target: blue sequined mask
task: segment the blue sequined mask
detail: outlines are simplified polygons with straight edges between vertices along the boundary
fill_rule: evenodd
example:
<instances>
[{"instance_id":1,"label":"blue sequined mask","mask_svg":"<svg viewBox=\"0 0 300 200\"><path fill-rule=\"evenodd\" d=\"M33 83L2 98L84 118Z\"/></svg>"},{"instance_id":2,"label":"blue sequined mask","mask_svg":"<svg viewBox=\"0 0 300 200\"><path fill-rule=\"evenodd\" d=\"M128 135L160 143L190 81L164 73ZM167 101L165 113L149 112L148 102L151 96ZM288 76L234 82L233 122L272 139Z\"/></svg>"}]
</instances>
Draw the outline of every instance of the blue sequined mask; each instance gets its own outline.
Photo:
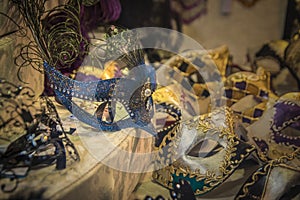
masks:
<instances>
[{"instance_id":1,"label":"blue sequined mask","mask_svg":"<svg viewBox=\"0 0 300 200\"><path fill-rule=\"evenodd\" d=\"M74 80L63 75L53 67L46 62L44 64L45 72L50 82L51 87L53 88L58 99L71 113L81 121L97 129L105 131L117 131L125 128L132 127L141 128L153 134L152 124L150 122L153 114L152 105L152 94L155 90L156 87L155 72L154 68L150 66L142 65L136 67L132 69L126 78L115 78L104 80L84 82ZM74 102L73 97L93 102L101 102L100 106L98 107L97 112L93 115L87 112ZM117 102L121 103L123 105L129 116L125 119L114 121L114 117L118 112L114 109ZM111 119L109 122L102 119L103 114L106 105Z\"/></svg>"}]
</instances>

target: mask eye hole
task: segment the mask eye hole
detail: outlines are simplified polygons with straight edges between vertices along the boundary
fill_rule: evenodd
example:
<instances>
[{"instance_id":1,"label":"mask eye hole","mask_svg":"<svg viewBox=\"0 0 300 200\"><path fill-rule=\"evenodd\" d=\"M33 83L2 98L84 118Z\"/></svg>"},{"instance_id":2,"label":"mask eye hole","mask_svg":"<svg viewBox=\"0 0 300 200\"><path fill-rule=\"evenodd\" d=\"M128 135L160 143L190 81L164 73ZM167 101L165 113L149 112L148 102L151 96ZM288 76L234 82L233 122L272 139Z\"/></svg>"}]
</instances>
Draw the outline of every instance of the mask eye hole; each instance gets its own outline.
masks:
<instances>
[{"instance_id":1,"label":"mask eye hole","mask_svg":"<svg viewBox=\"0 0 300 200\"><path fill-rule=\"evenodd\" d=\"M203 158L210 157L214 155L223 149L223 147L216 141L209 139L205 139L196 144L187 154L188 155L194 157L199 157Z\"/></svg>"}]
</instances>

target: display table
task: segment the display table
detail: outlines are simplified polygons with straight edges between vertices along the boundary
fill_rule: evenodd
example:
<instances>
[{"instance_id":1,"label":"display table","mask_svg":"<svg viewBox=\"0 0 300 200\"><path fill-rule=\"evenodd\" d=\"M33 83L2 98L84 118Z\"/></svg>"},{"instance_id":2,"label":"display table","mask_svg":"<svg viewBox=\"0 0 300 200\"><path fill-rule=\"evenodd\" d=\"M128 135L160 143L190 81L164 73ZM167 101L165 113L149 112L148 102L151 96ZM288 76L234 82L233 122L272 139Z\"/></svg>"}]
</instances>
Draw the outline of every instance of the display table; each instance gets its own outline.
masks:
<instances>
[{"instance_id":1,"label":"display table","mask_svg":"<svg viewBox=\"0 0 300 200\"><path fill-rule=\"evenodd\" d=\"M149 155L153 150L153 145L154 137L144 131L137 129L129 128L116 132L110 133L101 131L91 127L79 121L68 111L62 106L55 102L56 107L64 126L65 130L72 128L76 128L76 132L68 136L75 146L80 156L80 161L75 161L69 156L67 156L67 167L63 170L56 170L54 165L36 170L31 170L28 176L20 180L17 189L11 193L0 193L1 199L101 199L138 199L142 200L148 195L155 197L159 195L170 199L169 192L167 189L152 181L153 161ZM257 166L252 162L238 170L220 187L204 196L199 197L199 199L224 199L233 198L245 180ZM78 103L87 110L91 110L95 105L87 102Z\"/></svg>"},{"instance_id":2,"label":"display table","mask_svg":"<svg viewBox=\"0 0 300 200\"><path fill-rule=\"evenodd\" d=\"M149 167L135 159L135 153L151 152L152 146L152 137L134 137L137 135L148 134L140 130L134 129L126 129L126 131L121 131L107 134L89 127L83 124L76 119L71 117L71 114L61 106L56 104L57 109L62 120L65 128L72 127L77 129L75 133L69 137L74 144L80 155L80 161L75 161L67 156L67 168L63 170L56 170L54 165L36 170L31 170L28 176L20 180L17 189L11 193L6 193L0 192L0 199L128 199L131 194L139 182L143 177L145 173L133 173L132 166L141 171ZM120 149L126 152L133 152L125 155L120 155ZM144 163L148 163L146 159ZM110 166L107 166L108 162Z\"/></svg>"}]
</instances>

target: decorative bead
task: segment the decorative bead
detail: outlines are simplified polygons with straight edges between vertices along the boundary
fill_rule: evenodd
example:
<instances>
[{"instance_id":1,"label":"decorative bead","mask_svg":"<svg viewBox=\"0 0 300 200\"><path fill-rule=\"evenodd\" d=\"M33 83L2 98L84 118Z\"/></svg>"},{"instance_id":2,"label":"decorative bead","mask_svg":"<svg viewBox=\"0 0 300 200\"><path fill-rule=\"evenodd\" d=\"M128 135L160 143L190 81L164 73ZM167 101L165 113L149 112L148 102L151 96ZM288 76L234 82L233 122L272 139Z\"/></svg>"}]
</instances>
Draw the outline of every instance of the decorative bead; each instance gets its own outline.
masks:
<instances>
[{"instance_id":1,"label":"decorative bead","mask_svg":"<svg viewBox=\"0 0 300 200\"><path fill-rule=\"evenodd\" d=\"M147 88L144 93L145 96L147 97L151 96L151 92L152 94L151 89Z\"/></svg>"}]
</instances>

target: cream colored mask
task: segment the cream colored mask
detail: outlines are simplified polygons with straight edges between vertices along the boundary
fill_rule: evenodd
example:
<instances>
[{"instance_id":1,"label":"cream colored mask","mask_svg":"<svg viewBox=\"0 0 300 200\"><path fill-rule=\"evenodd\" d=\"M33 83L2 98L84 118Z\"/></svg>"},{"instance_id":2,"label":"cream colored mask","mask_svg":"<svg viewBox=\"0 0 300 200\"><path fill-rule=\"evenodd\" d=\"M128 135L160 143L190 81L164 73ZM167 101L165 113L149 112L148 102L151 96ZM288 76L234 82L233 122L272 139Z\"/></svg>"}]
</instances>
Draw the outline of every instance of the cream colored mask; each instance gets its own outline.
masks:
<instances>
[{"instance_id":1,"label":"cream colored mask","mask_svg":"<svg viewBox=\"0 0 300 200\"><path fill-rule=\"evenodd\" d=\"M260 168L251 175L241 189L236 198L239 199L284 199L299 199L300 195L298 190L300 183L300 102L300 93L289 93L279 98L263 115L259 120L247 128L249 141L257 147L257 154L260 160L263 164Z\"/></svg>"},{"instance_id":2,"label":"cream colored mask","mask_svg":"<svg viewBox=\"0 0 300 200\"><path fill-rule=\"evenodd\" d=\"M218 186L226 180L235 170L246 157L254 150L254 146L245 143L239 140L235 134L233 128L233 119L231 111L227 108L220 108L208 114L198 116L192 120L180 123L171 130L156 141L156 147L159 152L157 164L162 168L154 173L153 178L160 184L168 188L173 189L175 184L181 179L188 181L192 188L195 195L205 194Z\"/></svg>"}]
</instances>

